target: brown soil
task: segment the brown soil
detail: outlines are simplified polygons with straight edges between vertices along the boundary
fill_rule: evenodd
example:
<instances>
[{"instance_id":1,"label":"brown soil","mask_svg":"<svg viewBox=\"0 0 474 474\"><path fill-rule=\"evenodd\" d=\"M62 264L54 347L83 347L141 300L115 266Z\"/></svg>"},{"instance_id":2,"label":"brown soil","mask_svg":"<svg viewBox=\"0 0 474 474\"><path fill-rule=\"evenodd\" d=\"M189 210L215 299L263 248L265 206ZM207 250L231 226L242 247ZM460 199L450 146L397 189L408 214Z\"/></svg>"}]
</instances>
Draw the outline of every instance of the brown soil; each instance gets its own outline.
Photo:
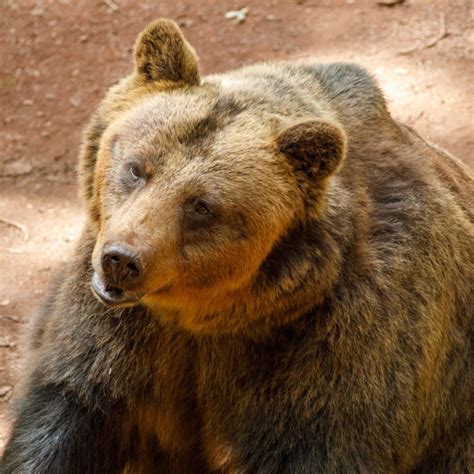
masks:
<instances>
[{"instance_id":1,"label":"brown soil","mask_svg":"<svg viewBox=\"0 0 474 474\"><path fill-rule=\"evenodd\" d=\"M9 424L8 410L20 372L19 358L24 346L21 334L40 303L57 265L69 255L80 230L83 213L77 194L74 171L81 130L106 88L131 69L131 45L138 32L151 20L163 16L177 19L200 55L202 70L207 73L223 71L256 61L275 59L290 59L298 61L355 61L364 64L379 78L395 116L415 127L426 137L453 152L474 167L472 102L474 82L470 0L407 0L391 7L382 6L375 0L312 0L185 1L169 0L136 2L123 0L1 0L0 5L0 104L2 125L0 135L0 452L5 441ZM225 18L225 12L243 7L249 8L246 20L239 24ZM24 226L26 236L14 223Z\"/></svg>"}]
</instances>

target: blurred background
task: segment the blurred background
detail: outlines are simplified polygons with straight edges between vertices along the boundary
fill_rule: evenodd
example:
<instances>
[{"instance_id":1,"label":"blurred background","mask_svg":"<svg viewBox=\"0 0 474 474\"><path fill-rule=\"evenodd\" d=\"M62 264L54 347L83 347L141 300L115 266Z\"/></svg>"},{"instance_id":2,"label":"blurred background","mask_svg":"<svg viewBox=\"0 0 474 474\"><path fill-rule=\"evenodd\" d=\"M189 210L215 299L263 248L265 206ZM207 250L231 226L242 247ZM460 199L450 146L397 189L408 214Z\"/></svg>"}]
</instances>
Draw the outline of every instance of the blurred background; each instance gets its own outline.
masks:
<instances>
[{"instance_id":1,"label":"blurred background","mask_svg":"<svg viewBox=\"0 0 474 474\"><path fill-rule=\"evenodd\" d=\"M22 336L33 313L43 299L55 270L70 254L81 228L83 212L75 182L75 166L82 128L110 85L131 71L131 51L135 38L148 22L161 16L175 19L198 52L203 74L221 72L257 61L284 59L300 62L355 61L364 65L379 79L394 117L414 126L425 137L454 153L472 168L474 164L473 104L474 76L472 23L474 11L472 0L250 0L246 1L176 0L145 1L113 0L0 0L0 453L5 442L9 424L8 410L21 369L19 358L24 345Z\"/></svg>"}]
</instances>

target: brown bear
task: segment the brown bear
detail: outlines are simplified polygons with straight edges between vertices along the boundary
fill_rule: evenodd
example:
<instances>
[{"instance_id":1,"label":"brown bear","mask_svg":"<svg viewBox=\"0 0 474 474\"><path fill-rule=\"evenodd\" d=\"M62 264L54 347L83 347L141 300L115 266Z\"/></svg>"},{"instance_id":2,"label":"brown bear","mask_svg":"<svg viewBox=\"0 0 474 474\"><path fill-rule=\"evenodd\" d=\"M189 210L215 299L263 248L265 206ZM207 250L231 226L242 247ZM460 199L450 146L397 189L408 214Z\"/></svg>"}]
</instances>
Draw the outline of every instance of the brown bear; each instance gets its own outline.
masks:
<instances>
[{"instance_id":1,"label":"brown bear","mask_svg":"<svg viewBox=\"0 0 474 474\"><path fill-rule=\"evenodd\" d=\"M2 473L181 473L204 472L241 473L473 473L473 405L472 330L474 266L473 179L459 161L421 139L413 130L392 120L376 82L357 65L336 63L324 65L261 64L201 79L194 51L173 22L159 19L143 32L135 45L135 72L112 88L86 129L80 160L81 185L89 217L75 254L62 273L46 306L35 320L24 387L18 399L16 419L2 462Z\"/></svg>"}]
</instances>

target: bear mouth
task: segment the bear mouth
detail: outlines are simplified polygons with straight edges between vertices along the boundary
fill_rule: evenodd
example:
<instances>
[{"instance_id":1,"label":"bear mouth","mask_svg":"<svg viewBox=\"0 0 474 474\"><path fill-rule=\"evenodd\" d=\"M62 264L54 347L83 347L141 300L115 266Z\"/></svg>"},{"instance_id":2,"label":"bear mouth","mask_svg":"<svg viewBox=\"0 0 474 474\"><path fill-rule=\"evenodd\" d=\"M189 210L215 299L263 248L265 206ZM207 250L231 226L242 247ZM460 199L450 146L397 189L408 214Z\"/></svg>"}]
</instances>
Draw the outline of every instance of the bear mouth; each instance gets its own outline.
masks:
<instances>
[{"instance_id":1,"label":"bear mouth","mask_svg":"<svg viewBox=\"0 0 474 474\"><path fill-rule=\"evenodd\" d=\"M127 291L121 288L115 287L107 283L95 272L92 278L92 290L97 299L102 303L108 306L114 307L121 306L132 306L138 304L144 295L144 292L132 291Z\"/></svg>"}]
</instances>

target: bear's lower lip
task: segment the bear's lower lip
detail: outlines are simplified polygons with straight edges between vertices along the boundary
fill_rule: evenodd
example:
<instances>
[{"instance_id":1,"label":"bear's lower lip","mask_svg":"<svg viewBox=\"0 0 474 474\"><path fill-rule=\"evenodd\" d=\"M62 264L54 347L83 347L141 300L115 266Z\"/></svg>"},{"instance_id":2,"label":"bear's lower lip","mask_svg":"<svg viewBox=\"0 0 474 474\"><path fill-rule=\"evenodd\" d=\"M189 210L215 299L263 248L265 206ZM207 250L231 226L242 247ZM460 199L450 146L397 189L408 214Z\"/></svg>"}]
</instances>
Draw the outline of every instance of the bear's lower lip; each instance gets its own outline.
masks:
<instances>
[{"instance_id":1,"label":"bear's lower lip","mask_svg":"<svg viewBox=\"0 0 474 474\"><path fill-rule=\"evenodd\" d=\"M95 272L92 278L92 289L94 294L100 302L108 306L131 306L139 303L144 294L140 292L127 291L107 284L101 279L99 275Z\"/></svg>"}]
</instances>

